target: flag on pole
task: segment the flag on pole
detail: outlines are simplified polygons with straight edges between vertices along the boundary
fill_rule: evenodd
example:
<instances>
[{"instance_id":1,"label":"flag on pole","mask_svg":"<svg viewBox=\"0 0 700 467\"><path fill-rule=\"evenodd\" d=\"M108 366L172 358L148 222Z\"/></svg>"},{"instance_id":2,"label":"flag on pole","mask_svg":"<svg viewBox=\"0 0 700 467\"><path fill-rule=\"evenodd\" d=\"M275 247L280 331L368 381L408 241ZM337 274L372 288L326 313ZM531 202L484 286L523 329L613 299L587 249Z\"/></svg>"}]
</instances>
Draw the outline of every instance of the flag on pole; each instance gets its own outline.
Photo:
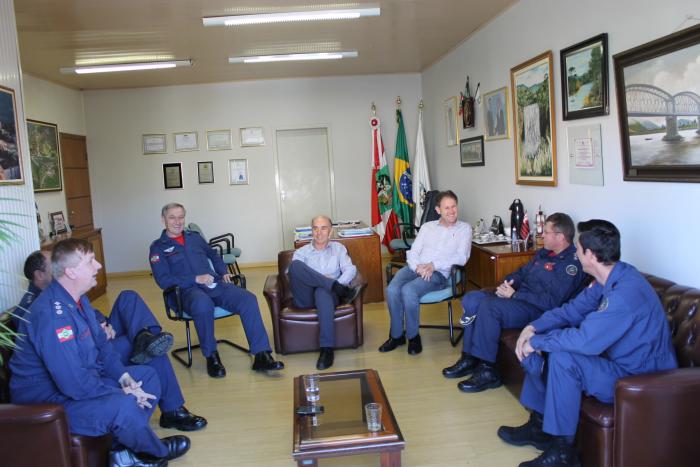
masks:
<instances>
[{"instance_id":1,"label":"flag on pole","mask_svg":"<svg viewBox=\"0 0 700 467\"><path fill-rule=\"evenodd\" d=\"M416 149L414 162L415 178L413 181L413 191L412 196L415 206L415 216L414 225L419 226L424 209L425 196L427 192L431 190L423 133L422 124L422 110L423 104L421 100L419 108L418 131L416 141Z\"/></svg>"},{"instance_id":2,"label":"flag on pole","mask_svg":"<svg viewBox=\"0 0 700 467\"><path fill-rule=\"evenodd\" d=\"M389 248L389 243L394 237L395 226L397 222L391 205L392 201L391 196L392 191L391 180L386 160L383 142L381 136L380 121L376 116L372 116L370 122L372 133L372 161L371 196L372 226L382 242Z\"/></svg>"},{"instance_id":3,"label":"flag on pole","mask_svg":"<svg viewBox=\"0 0 700 467\"><path fill-rule=\"evenodd\" d=\"M530 233L530 230L528 216L527 212L525 212L523 220L521 227L520 235L521 239L526 240Z\"/></svg>"},{"instance_id":4,"label":"flag on pole","mask_svg":"<svg viewBox=\"0 0 700 467\"><path fill-rule=\"evenodd\" d=\"M412 197L413 187L409 161L407 145L402 114L400 109L397 108L396 114L398 127L397 131L395 157L394 158L394 175L393 198L392 206L399 222L411 224L413 221L413 202Z\"/></svg>"}]
</instances>

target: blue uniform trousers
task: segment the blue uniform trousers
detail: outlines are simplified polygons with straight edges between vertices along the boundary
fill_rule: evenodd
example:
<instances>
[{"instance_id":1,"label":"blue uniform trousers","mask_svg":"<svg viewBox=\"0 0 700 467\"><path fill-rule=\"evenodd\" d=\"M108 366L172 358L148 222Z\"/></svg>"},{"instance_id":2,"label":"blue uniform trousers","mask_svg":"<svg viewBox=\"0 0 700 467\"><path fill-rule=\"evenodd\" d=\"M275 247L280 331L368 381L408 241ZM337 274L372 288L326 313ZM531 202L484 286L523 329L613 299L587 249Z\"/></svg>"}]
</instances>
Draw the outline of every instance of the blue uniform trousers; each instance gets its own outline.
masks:
<instances>
[{"instance_id":1,"label":"blue uniform trousers","mask_svg":"<svg viewBox=\"0 0 700 467\"><path fill-rule=\"evenodd\" d=\"M288 272L294 305L298 308L317 308L320 329L319 336L319 347L335 347L335 342L334 316L336 307L339 303L339 297L331 290L335 280L325 276L310 267L301 261L297 260L291 262Z\"/></svg>"},{"instance_id":2,"label":"blue uniform trousers","mask_svg":"<svg viewBox=\"0 0 700 467\"><path fill-rule=\"evenodd\" d=\"M438 272L434 272L429 280L425 280L407 266L398 271L393 277L386 289L386 298L391 320L390 329L390 337L399 338L404 332L404 318L405 320L405 330L407 338L414 338L419 332L420 318L419 314L420 308L420 298L430 292L444 288L447 282L446 278Z\"/></svg>"},{"instance_id":3,"label":"blue uniform trousers","mask_svg":"<svg viewBox=\"0 0 700 467\"><path fill-rule=\"evenodd\" d=\"M499 337L503 328L521 328L540 317L543 312L534 305L516 299L499 298L495 294L479 291L474 291L466 294L461 301L466 316L476 316L475 320L469 325L465 327L463 338L463 351L473 356L492 363L496 361Z\"/></svg>"},{"instance_id":4,"label":"blue uniform trousers","mask_svg":"<svg viewBox=\"0 0 700 467\"><path fill-rule=\"evenodd\" d=\"M161 332L162 328L148 307L139 295L132 291L124 291L119 294L112 308L108 321L115 331L115 338L111 341L114 348L120 355L122 363L127 366L133 351L133 343L137 334L145 328L155 334ZM161 397L159 403L160 409L164 412L176 410L184 404L184 398L171 363L167 355L155 357L145 364L155 370L159 379L161 390Z\"/></svg>"},{"instance_id":5,"label":"blue uniform trousers","mask_svg":"<svg viewBox=\"0 0 700 467\"><path fill-rule=\"evenodd\" d=\"M520 400L523 405L544 415L543 430L547 433L560 436L571 436L575 435L579 420L582 392L592 396L604 403L613 403L615 383L618 379L628 375L613 362L604 358L567 352L553 352L548 355L547 376L538 375L534 373L527 373L521 393ZM547 383L543 385L539 378L545 378Z\"/></svg>"},{"instance_id":6,"label":"blue uniform trousers","mask_svg":"<svg viewBox=\"0 0 700 467\"><path fill-rule=\"evenodd\" d=\"M183 305L186 311L192 316L199 339L203 355L208 358L216 349L216 338L214 332L214 308L218 306L239 315L250 347L250 353L254 355L260 352L271 350L266 332L255 295L248 291L229 283L218 283L216 287L212 289L205 287L190 287L182 292Z\"/></svg>"},{"instance_id":7,"label":"blue uniform trousers","mask_svg":"<svg viewBox=\"0 0 700 467\"><path fill-rule=\"evenodd\" d=\"M114 436L116 442L138 453L145 453L158 457L165 457L168 452L166 447L150 427L149 421L154 409L142 409L138 407L134 396L115 392L115 394L84 400L68 400L63 402L71 432L88 436L99 436L111 432ZM145 366L131 366L126 368L133 379L143 382L143 391L160 397L160 386L158 377L153 369ZM119 387L117 382L109 379L109 384ZM151 401L154 408L156 401Z\"/></svg>"}]
</instances>

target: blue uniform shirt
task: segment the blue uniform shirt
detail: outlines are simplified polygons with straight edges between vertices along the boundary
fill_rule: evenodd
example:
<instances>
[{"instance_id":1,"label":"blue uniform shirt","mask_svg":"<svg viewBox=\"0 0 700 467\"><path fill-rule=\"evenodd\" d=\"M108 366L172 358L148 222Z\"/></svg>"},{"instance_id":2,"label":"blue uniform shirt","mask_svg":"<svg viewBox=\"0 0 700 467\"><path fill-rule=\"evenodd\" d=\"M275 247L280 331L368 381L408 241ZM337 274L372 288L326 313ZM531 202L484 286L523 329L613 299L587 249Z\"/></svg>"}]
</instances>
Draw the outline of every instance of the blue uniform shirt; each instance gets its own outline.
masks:
<instances>
[{"instance_id":1,"label":"blue uniform shirt","mask_svg":"<svg viewBox=\"0 0 700 467\"><path fill-rule=\"evenodd\" d=\"M617 262L611 272L604 286L594 282L573 300L559 308L547 312L531 323L538 333L529 340L534 349L548 352L565 351L587 355L600 355L614 362L629 374L639 374L677 368L677 363L670 335L670 329L658 297L649 283L633 266L623 262Z\"/></svg>"},{"instance_id":2,"label":"blue uniform shirt","mask_svg":"<svg viewBox=\"0 0 700 467\"><path fill-rule=\"evenodd\" d=\"M30 281L28 286L27 291L23 296L19 304L13 311L12 321L18 328L21 319L30 307L33 302L39 295L42 291Z\"/></svg>"}]
</instances>

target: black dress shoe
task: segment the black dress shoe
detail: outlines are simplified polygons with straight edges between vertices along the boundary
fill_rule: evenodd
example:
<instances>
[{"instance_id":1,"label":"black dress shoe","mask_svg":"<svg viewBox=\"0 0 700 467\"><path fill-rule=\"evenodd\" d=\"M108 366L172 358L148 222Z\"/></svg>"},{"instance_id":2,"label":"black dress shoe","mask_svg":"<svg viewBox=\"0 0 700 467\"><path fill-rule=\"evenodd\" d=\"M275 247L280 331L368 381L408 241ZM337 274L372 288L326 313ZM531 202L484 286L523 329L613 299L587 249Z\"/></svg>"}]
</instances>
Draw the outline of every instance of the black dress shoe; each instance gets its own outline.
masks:
<instances>
[{"instance_id":1,"label":"black dress shoe","mask_svg":"<svg viewBox=\"0 0 700 467\"><path fill-rule=\"evenodd\" d=\"M472 373L479 363L481 361L465 352L462 352L460 359L453 365L442 370L443 376L447 378L457 378L466 376Z\"/></svg>"},{"instance_id":2,"label":"black dress shoe","mask_svg":"<svg viewBox=\"0 0 700 467\"><path fill-rule=\"evenodd\" d=\"M275 361L272 356L270 351L264 351L256 353L252 367L253 370L262 372L267 371L275 371L284 369L284 364L280 361Z\"/></svg>"},{"instance_id":3,"label":"black dress shoe","mask_svg":"<svg viewBox=\"0 0 700 467\"><path fill-rule=\"evenodd\" d=\"M544 450L548 448L552 441L552 436L542 431L542 415L533 411L530 416L528 422L523 425L516 427L501 426L497 432L498 436L507 443L512 445L519 446L531 445L540 450Z\"/></svg>"},{"instance_id":4,"label":"black dress shoe","mask_svg":"<svg viewBox=\"0 0 700 467\"><path fill-rule=\"evenodd\" d=\"M412 338L409 338L408 343L408 353L411 355L416 355L422 352L422 347L421 338L419 334L418 334Z\"/></svg>"},{"instance_id":5,"label":"black dress shoe","mask_svg":"<svg viewBox=\"0 0 700 467\"><path fill-rule=\"evenodd\" d=\"M395 350L398 346L406 344L405 334L403 334L398 338L394 338L390 336L388 340L383 343L379 348L379 352L387 352Z\"/></svg>"},{"instance_id":6,"label":"black dress shoe","mask_svg":"<svg viewBox=\"0 0 700 467\"><path fill-rule=\"evenodd\" d=\"M458 387L460 391L472 393L483 391L487 389L496 388L500 387L502 384L501 378L496 370L492 365L482 361L473 372L471 378L458 383Z\"/></svg>"},{"instance_id":7,"label":"black dress shoe","mask_svg":"<svg viewBox=\"0 0 700 467\"><path fill-rule=\"evenodd\" d=\"M317 361L316 368L319 370L324 370L332 366L334 359L334 349L329 347L321 347L319 357Z\"/></svg>"},{"instance_id":8,"label":"black dress shoe","mask_svg":"<svg viewBox=\"0 0 700 467\"><path fill-rule=\"evenodd\" d=\"M207 420L204 418L190 413L184 405L174 411L162 412L160 419L160 426L163 428L173 428L180 431L196 431L204 428L207 424Z\"/></svg>"},{"instance_id":9,"label":"black dress shoe","mask_svg":"<svg viewBox=\"0 0 700 467\"><path fill-rule=\"evenodd\" d=\"M110 451L109 454L109 467L165 467L168 463L167 459L161 458L156 458L145 455L137 455L127 448L123 447L123 448Z\"/></svg>"},{"instance_id":10,"label":"black dress shoe","mask_svg":"<svg viewBox=\"0 0 700 467\"><path fill-rule=\"evenodd\" d=\"M130 362L136 364L144 364L149 362L152 358L166 354L173 344L173 334L166 332L161 332L155 335L145 328L137 334L134 340L132 354L130 358Z\"/></svg>"},{"instance_id":11,"label":"black dress shoe","mask_svg":"<svg viewBox=\"0 0 700 467\"><path fill-rule=\"evenodd\" d=\"M568 443L560 437L556 437L541 455L531 461L520 463L518 467L580 467L581 465L576 448Z\"/></svg>"},{"instance_id":12,"label":"black dress shoe","mask_svg":"<svg viewBox=\"0 0 700 467\"><path fill-rule=\"evenodd\" d=\"M340 305L350 303L355 300L362 290L362 285L348 286L341 284L336 281L332 287L332 291L338 296Z\"/></svg>"},{"instance_id":13,"label":"black dress shoe","mask_svg":"<svg viewBox=\"0 0 700 467\"><path fill-rule=\"evenodd\" d=\"M226 370L221 361L218 351L214 351L209 357L206 357L207 363L207 372L210 377L217 378L221 378L226 376Z\"/></svg>"},{"instance_id":14,"label":"black dress shoe","mask_svg":"<svg viewBox=\"0 0 700 467\"><path fill-rule=\"evenodd\" d=\"M161 440L165 445L168 450L168 454L166 456L165 460L172 460L180 457L184 455L190 448L190 440L187 436L181 435L169 436L171 437L162 438Z\"/></svg>"}]
</instances>

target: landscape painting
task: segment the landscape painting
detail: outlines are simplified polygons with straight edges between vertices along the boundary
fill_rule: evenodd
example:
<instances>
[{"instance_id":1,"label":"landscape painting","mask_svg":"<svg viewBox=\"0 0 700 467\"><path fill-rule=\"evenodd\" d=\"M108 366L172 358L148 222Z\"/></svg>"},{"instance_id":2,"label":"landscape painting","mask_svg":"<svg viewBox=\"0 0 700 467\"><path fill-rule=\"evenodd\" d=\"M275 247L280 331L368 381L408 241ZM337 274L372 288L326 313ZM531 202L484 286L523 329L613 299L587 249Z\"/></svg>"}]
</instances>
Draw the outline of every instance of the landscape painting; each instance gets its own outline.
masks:
<instances>
[{"instance_id":1,"label":"landscape painting","mask_svg":"<svg viewBox=\"0 0 700 467\"><path fill-rule=\"evenodd\" d=\"M607 34L602 34L572 46L561 51L562 98L563 120L570 120L604 115L608 114L609 104L608 93Z\"/></svg>"},{"instance_id":2,"label":"landscape painting","mask_svg":"<svg viewBox=\"0 0 700 467\"><path fill-rule=\"evenodd\" d=\"M552 52L548 51L511 69L511 83L513 98L513 111L516 183L528 185L556 186L556 150L555 119L553 103Z\"/></svg>"},{"instance_id":3,"label":"landscape painting","mask_svg":"<svg viewBox=\"0 0 700 467\"><path fill-rule=\"evenodd\" d=\"M31 120L27 120L27 127L32 174L32 178L35 192L58 191L62 190L61 168L61 164L57 125L55 124Z\"/></svg>"},{"instance_id":4,"label":"landscape painting","mask_svg":"<svg viewBox=\"0 0 700 467\"><path fill-rule=\"evenodd\" d=\"M16 116L15 95L12 89L0 86L0 184L19 184L24 183L20 153L20 147L18 141L18 132Z\"/></svg>"}]
</instances>

